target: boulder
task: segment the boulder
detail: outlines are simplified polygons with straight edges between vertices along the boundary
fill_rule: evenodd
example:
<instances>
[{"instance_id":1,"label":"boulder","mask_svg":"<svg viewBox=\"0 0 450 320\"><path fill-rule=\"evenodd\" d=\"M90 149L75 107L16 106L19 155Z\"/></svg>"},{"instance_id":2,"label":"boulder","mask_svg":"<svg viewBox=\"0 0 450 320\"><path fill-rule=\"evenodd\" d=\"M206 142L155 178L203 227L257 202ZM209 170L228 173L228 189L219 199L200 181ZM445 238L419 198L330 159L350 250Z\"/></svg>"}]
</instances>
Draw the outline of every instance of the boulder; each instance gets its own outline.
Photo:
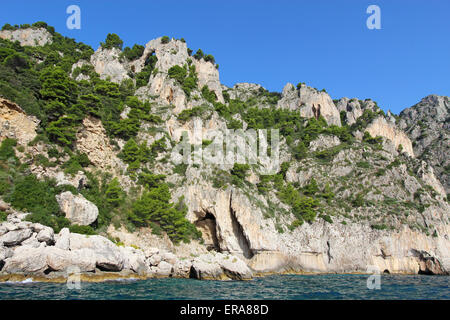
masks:
<instances>
[{"instance_id":1,"label":"boulder","mask_svg":"<svg viewBox=\"0 0 450 320\"><path fill-rule=\"evenodd\" d=\"M2 270L7 273L17 274L21 273L30 274L37 274L42 273L48 268L47 261L47 255L45 251L45 247L41 247L35 248L28 246L22 246L17 248L14 252L13 256L6 260L5 264Z\"/></svg>"},{"instance_id":2,"label":"boulder","mask_svg":"<svg viewBox=\"0 0 450 320\"><path fill-rule=\"evenodd\" d=\"M132 247L120 247L120 251L121 251L124 258L124 264L123 269L130 270L131 270L139 274L144 274L148 271L148 267L146 265L145 256L143 251L141 250L136 249Z\"/></svg>"},{"instance_id":3,"label":"boulder","mask_svg":"<svg viewBox=\"0 0 450 320\"><path fill-rule=\"evenodd\" d=\"M73 195L70 191L66 191L56 196L56 199L61 209L61 211L65 213L66 218L70 220L73 223L79 225L90 225L97 219L98 215L98 208L91 202L87 200L81 195Z\"/></svg>"},{"instance_id":4,"label":"boulder","mask_svg":"<svg viewBox=\"0 0 450 320\"><path fill-rule=\"evenodd\" d=\"M91 272L95 270L96 265L96 261L94 252L90 249L82 249L71 251L63 250L56 247L52 246L46 248L47 260L48 267L55 271L65 271L69 268L77 267L81 272Z\"/></svg>"},{"instance_id":5,"label":"boulder","mask_svg":"<svg viewBox=\"0 0 450 320\"><path fill-rule=\"evenodd\" d=\"M32 233L33 232L29 229L24 229L20 230L10 231L9 232L0 237L0 241L1 243L2 241L5 246L15 246L20 244L25 240L31 237Z\"/></svg>"},{"instance_id":6,"label":"boulder","mask_svg":"<svg viewBox=\"0 0 450 320\"><path fill-rule=\"evenodd\" d=\"M239 258L230 254L215 253L217 254L207 253L209 254L204 254L194 259L191 270L190 277L193 277L197 279L222 280L226 279L241 280L247 280L252 278L253 274L247 265Z\"/></svg>"},{"instance_id":7,"label":"boulder","mask_svg":"<svg viewBox=\"0 0 450 320\"><path fill-rule=\"evenodd\" d=\"M23 246L29 246L35 248L37 248L41 246L41 242L37 240L37 233L33 233L28 239L24 240L21 244Z\"/></svg>"},{"instance_id":8,"label":"boulder","mask_svg":"<svg viewBox=\"0 0 450 320\"><path fill-rule=\"evenodd\" d=\"M157 267L156 270L156 275L158 276L167 277L171 275L173 270L173 266L170 264L164 261L161 261Z\"/></svg>"},{"instance_id":9,"label":"boulder","mask_svg":"<svg viewBox=\"0 0 450 320\"><path fill-rule=\"evenodd\" d=\"M70 250L86 249L90 249L94 252L96 261L96 265L100 270L109 271L122 271L124 264L124 258L121 251L119 247L109 240L101 236L96 235L90 236L83 235L74 233L70 233L69 240L69 246Z\"/></svg>"},{"instance_id":10,"label":"boulder","mask_svg":"<svg viewBox=\"0 0 450 320\"><path fill-rule=\"evenodd\" d=\"M174 264L173 269L173 276L179 278L189 278L192 265L192 262L189 260L179 260Z\"/></svg>"},{"instance_id":11,"label":"boulder","mask_svg":"<svg viewBox=\"0 0 450 320\"><path fill-rule=\"evenodd\" d=\"M162 259L161 255L157 254L152 255L150 258L149 257L147 261L149 266L157 266L162 260Z\"/></svg>"},{"instance_id":12,"label":"boulder","mask_svg":"<svg viewBox=\"0 0 450 320\"><path fill-rule=\"evenodd\" d=\"M192 263L191 272L189 276L201 280L223 280L223 271L219 264L214 261L208 261L201 258L196 258Z\"/></svg>"},{"instance_id":13,"label":"boulder","mask_svg":"<svg viewBox=\"0 0 450 320\"><path fill-rule=\"evenodd\" d=\"M177 258L173 253L167 252L162 252L161 255L162 262L163 261L167 262L173 265L177 262L178 259Z\"/></svg>"},{"instance_id":14,"label":"boulder","mask_svg":"<svg viewBox=\"0 0 450 320\"><path fill-rule=\"evenodd\" d=\"M216 260L221 267L228 278L235 280L247 280L252 279L253 275L246 263L237 257L232 255L226 255L216 254Z\"/></svg>"},{"instance_id":15,"label":"boulder","mask_svg":"<svg viewBox=\"0 0 450 320\"><path fill-rule=\"evenodd\" d=\"M48 245L53 244L54 242L54 232L52 228L48 227L44 228L37 234L37 240L40 242L44 242Z\"/></svg>"},{"instance_id":16,"label":"boulder","mask_svg":"<svg viewBox=\"0 0 450 320\"><path fill-rule=\"evenodd\" d=\"M70 232L68 228L63 228L55 238L55 247L65 250L69 250L70 238Z\"/></svg>"}]
</instances>

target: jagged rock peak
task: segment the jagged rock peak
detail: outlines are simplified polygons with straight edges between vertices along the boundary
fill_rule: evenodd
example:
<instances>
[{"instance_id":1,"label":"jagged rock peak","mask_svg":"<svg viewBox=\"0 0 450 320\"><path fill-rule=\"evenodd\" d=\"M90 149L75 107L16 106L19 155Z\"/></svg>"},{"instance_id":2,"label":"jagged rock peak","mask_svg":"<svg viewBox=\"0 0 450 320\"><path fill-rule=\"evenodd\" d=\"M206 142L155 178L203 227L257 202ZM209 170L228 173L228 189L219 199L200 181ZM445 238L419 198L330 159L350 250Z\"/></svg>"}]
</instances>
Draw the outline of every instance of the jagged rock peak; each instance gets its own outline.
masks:
<instances>
[{"instance_id":1,"label":"jagged rock peak","mask_svg":"<svg viewBox=\"0 0 450 320\"><path fill-rule=\"evenodd\" d=\"M430 95L423 98L420 102L413 106L402 111L399 115L400 120L398 122L399 127L406 132L413 142L414 151L417 157L430 163L432 166L436 175L443 185L448 194L450 191L450 176L447 171L450 166L450 160L448 156L450 147L450 122L449 120L450 98L446 96Z\"/></svg>"},{"instance_id":2,"label":"jagged rock peak","mask_svg":"<svg viewBox=\"0 0 450 320\"><path fill-rule=\"evenodd\" d=\"M28 28L13 30L4 30L0 31L0 38L12 41L19 41L21 46L30 46L34 47L39 46L43 46L47 44L51 44L53 42L53 38L50 32L44 28L37 28L31 27L33 28Z\"/></svg>"},{"instance_id":3,"label":"jagged rock peak","mask_svg":"<svg viewBox=\"0 0 450 320\"><path fill-rule=\"evenodd\" d=\"M299 85L296 89L293 84L289 83L283 88L282 97L279 101L277 107L280 108L284 108L292 110L299 110L302 116L308 118L323 116L329 125L334 125L341 126L340 115L330 96L324 90L320 91L304 84Z\"/></svg>"}]
</instances>

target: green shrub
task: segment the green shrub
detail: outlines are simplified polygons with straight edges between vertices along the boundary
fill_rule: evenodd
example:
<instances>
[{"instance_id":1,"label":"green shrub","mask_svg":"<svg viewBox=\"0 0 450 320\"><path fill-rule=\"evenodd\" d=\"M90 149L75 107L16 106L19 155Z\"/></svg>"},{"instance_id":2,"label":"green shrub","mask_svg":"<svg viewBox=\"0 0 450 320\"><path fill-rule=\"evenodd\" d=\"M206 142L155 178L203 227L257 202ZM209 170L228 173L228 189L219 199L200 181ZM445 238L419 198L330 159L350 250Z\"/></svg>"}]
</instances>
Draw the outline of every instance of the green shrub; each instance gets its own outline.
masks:
<instances>
[{"instance_id":1,"label":"green shrub","mask_svg":"<svg viewBox=\"0 0 450 320\"><path fill-rule=\"evenodd\" d=\"M6 139L2 141L0 148L0 160L6 160L10 158L15 158L15 152L14 148L17 144L17 140L9 138L6 138Z\"/></svg>"},{"instance_id":2,"label":"green shrub","mask_svg":"<svg viewBox=\"0 0 450 320\"><path fill-rule=\"evenodd\" d=\"M331 224L333 223L333 222L332 218L328 215L320 215L321 218L327 222Z\"/></svg>"},{"instance_id":3,"label":"green shrub","mask_svg":"<svg viewBox=\"0 0 450 320\"><path fill-rule=\"evenodd\" d=\"M306 195L311 196L315 195L319 190L319 188L315 179L312 177L309 183L302 188L302 192Z\"/></svg>"},{"instance_id":4,"label":"green shrub","mask_svg":"<svg viewBox=\"0 0 450 320\"><path fill-rule=\"evenodd\" d=\"M170 38L167 36L163 36L161 39L161 43L164 44L166 44L170 42Z\"/></svg>"},{"instance_id":5,"label":"green shrub","mask_svg":"<svg viewBox=\"0 0 450 320\"><path fill-rule=\"evenodd\" d=\"M180 204L175 207L170 201L171 197L168 186L164 183L160 183L152 186L147 185L146 190L139 199L133 203L133 206L128 218L137 226L151 226L154 231L160 229L165 232L174 243L178 243L181 241L188 243L191 239L200 239L201 233L185 217L187 211L185 207L180 206Z\"/></svg>"},{"instance_id":6,"label":"green shrub","mask_svg":"<svg viewBox=\"0 0 450 320\"><path fill-rule=\"evenodd\" d=\"M241 164L235 163L233 167L230 171L230 173L234 176L235 176L241 180L244 180L248 175L248 171L250 170L250 166L247 164Z\"/></svg>"},{"instance_id":7,"label":"green shrub","mask_svg":"<svg viewBox=\"0 0 450 320\"><path fill-rule=\"evenodd\" d=\"M111 182L107 185L105 193L106 201L113 207L117 207L124 201L125 193L122 189L119 182L117 178L115 178L110 181Z\"/></svg>"},{"instance_id":8,"label":"green shrub","mask_svg":"<svg viewBox=\"0 0 450 320\"><path fill-rule=\"evenodd\" d=\"M373 167L366 161L361 161L356 163L357 167L367 169Z\"/></svg>"},{"instance_id":9,"label":"green shrub","mask_svg":"<svg viewBox=\"0 0 450 320\"><path fill-rule=\"evenodd\" d=\"M375 230L383 230L387 229L387 226L384 224L375 224L371 225L371 228Z\"/></svg>"},{"instance_id":10,"label":"green shrub","mask_svg":"<svg viewBox=\"0 0 450 320\"><path fill-rule=\"evenodd\" d=\"M123 44L123 42L118 35L113 33L114 34L109 33L106 38L105 42L103 43L102 41L101 46L101 47L107 49L117 48L121 50L122 50Z\"/></svg>"},{"instance_id":11,"label":"green shrub","mask_svg":"<svg viewBox=\"0 0 450 320\"><path fill-rule=\"evenodd\" d=\"M72 225L71 226L70 224L69 229L71 233L75 233L87 235L95 235L96 233L92 227L90 226Z\"/></svg>"},{"instance_id":12,"label":"green shrub","mask_svg":"<svg viewBox=\"0 0 450 320\"><path fill-rule=\"evenodd\" d=\"M126 47L123 51L122 55L128 59L130 62L139 58L143 55L145 48L145 47L141 45L135 44L132 48Z\"/></svg>"},{"instance_id":13,"label":"green shrub","mask_svg":"<svg viewBox=\"0 0 450 320\"><path fill-rule=\"evenodd\" d=\"M282 188L282 189L278 194L280 200L292 207L293 214L299 219L309 222L313 222L316 216L316 210L319 206L319 201L311 197L301 195L291 184L286 185L288 186Z\"/></svg>"}]
</instances>

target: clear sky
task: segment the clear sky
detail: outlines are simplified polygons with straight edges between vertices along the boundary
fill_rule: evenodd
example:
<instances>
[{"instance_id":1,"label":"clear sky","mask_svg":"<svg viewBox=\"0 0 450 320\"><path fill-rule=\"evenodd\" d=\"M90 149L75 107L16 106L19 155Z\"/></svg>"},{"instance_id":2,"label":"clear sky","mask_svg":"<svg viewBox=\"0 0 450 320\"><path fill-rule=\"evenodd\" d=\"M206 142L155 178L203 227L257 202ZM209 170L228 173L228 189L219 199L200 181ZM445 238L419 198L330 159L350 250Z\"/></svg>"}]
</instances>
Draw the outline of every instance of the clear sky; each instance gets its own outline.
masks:
<instances>
[{"instance_id":1,"label":"clear sky","mask_svg":"<svg viewBox=\"0 0 450 320\"><path fill-rule=\"evenodd\" d=\"M363 0L297 0L188 0L128 0L124 1L84 0L58 0L22 1L17 0L1 2L0 23L20 24L44 21L53 26L64 35L89 44L95 49L108 33L117 33L124 41L126 47L137 43L143 45L152 39L165 35L177 38L185 38L189 47L195 51L200 48L206 53L213 55L220 66L220 81L229 87L240 81L258 83L271 91L281 91L287 82L304 82L319 89L325 88L333 99L343 97L372 98L385 110L389 109L396 113L418 102L423 97L430 94L450 95L450 0L391 0L387 1ZM81 30L69 30L66 26L66 9L71 3L81 7ZM366 25L367 15L366 10L371 3L381 8L381 30L369 30Z\"/></svg>"}]
</instances>

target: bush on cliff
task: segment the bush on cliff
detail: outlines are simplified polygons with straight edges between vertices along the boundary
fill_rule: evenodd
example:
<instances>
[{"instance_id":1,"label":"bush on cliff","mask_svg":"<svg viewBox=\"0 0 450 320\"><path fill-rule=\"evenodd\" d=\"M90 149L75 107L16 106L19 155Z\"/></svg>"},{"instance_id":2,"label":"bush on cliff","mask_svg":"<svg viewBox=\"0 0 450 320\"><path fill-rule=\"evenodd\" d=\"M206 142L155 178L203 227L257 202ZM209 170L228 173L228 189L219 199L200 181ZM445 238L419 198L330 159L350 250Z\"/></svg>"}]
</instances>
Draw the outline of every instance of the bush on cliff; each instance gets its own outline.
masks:
<instances>
[{"instance_id":1,"label":"bush on cliff","mask_svg":"<svg viewBox=\"0 0 450 320\"><path fill-rule=\"evenodd\" d=\"M137 226L149 226L155 223L162 231L166 232L170 239L175 243L182 241L187 243L192 239L200 239L201 233L185 217L187 212L185 207L180 205L176 206L171 202L171 195L167 184L162 181L163 177L147 173L141 176L140 182L145 186L145 190L141 197L133 203L132 209L129 213L129 219Z\"/></svg>"}]
</instances>

